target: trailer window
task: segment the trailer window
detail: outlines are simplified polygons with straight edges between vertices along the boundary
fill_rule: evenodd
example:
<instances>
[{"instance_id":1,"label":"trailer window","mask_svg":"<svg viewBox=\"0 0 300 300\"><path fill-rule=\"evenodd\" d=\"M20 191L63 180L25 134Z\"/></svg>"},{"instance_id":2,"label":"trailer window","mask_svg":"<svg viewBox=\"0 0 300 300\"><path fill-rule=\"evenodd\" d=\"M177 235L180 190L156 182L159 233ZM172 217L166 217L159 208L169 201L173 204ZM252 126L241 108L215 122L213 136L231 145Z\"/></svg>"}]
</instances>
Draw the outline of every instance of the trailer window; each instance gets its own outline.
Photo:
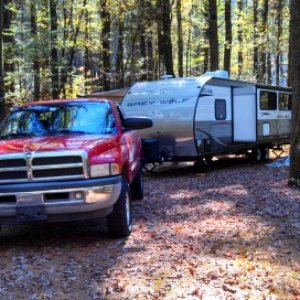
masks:
<instances>
[{"instance_id":1,"label":"trailer window","mask_svg":"<svg viewBox=\"0 0 300 300\"><path fill-rule=\"evenodd\" d=\"M274 92L261 91L260 94L260 109L263 110L276 110L277 108L277 94Z\"/></svg>"},{"instance_id":2,"label":"trailer window","mask_svg":"<svg viewBox=\"0 0 300 300\"><path fill-rule=\"evenodd\" d=\"M226 118L226 100L222 99L216 99L215 102L215 119L218 120L225 120Z\"/></svg>"},{"instance_id":3,"label":"trailer window","mask_svg":"<svg viewBox=\"0 0 300 300\"><path fill-rule=\"evenodd\" d=\"M291 110L291 105L292 99L291 94L279 93L279 110Z\"/></svg>"}]
</instances>

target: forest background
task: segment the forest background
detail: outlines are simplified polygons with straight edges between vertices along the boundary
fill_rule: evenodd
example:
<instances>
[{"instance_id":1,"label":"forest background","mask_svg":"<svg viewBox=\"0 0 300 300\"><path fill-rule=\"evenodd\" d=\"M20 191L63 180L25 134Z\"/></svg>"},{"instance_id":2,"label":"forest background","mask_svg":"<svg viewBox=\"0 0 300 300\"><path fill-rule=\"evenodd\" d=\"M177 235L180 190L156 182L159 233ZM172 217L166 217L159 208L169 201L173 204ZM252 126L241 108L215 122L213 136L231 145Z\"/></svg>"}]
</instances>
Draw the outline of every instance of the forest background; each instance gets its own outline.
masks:
<instances>
[{"instance_id":1,"label":"forest background","mask_svg":"<svg viewBox=\"0 0 300 300\"><path fill-rule=\"evenodd\" d=\"M0 32L2 41L0 54L0 94L8 105L12 105L29 100L67 98L72 98L80 94L127 87L137 81L158 79L165 74L177 76L198 76L207 71L222 69L228 71L231 78L284 86L288 85L289 24L290 14L288 0L129 0L13 0L0 0L1 13Z\"/></svg>"}]
</instances>

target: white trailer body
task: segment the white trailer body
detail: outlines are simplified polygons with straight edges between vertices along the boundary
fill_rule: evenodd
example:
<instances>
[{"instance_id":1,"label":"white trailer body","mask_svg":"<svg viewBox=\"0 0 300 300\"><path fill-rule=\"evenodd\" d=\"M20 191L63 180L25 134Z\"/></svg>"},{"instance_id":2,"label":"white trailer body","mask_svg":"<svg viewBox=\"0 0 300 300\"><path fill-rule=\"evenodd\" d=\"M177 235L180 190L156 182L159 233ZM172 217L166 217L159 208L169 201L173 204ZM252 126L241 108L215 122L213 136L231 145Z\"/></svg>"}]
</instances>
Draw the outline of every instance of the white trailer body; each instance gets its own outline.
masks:
<instances>
[{"instance_id":1,"label":"white trailer body","mask_svg":"<svg viewBox=\"0 0 300 300\"><path fill-rule=\"evenodd\" d=\"M139 132L144 139L157 139L159 146L159 156L165 160L181 161L196 160L200 158L225 153L237 153L249 150L265 151L270 148L289 143L291 119L291 92L289 88L266 86L236 80L207 76L199 77L175 78L150 82L141 82L133 85L123 99L121 106L127 117L134 116L145 116L153 119L153 127Z\"/></svg>"}]
</instances>

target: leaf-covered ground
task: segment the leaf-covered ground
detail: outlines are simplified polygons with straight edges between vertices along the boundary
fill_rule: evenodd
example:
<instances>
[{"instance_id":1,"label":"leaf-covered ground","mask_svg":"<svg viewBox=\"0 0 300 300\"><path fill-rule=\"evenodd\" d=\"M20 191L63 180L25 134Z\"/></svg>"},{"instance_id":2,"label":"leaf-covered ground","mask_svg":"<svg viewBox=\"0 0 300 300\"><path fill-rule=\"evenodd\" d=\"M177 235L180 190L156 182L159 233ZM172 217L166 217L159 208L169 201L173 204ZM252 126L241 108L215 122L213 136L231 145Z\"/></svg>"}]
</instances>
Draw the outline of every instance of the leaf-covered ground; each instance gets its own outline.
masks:
<instances>
[{"instance_id":1,"label":"leaf-covered ground","mask_svg":"<svg viewBox=\"0 0 300 300\"><path fill-rule=\"evenodd\" d=\"M132 235L127 239L115 240L109 239L104 223L78 223L55 225L8 227L3 228L0 237L0 299L109 299L213 299L300 299L300 191L287 187L288 167L272 168L263 163L257 164L242 160L225 160L213 163L210 169L203 173L191 167L165 169L156 174L145 174L145 200L133 202L134 225Z\"/></svg>"}]
</instances>

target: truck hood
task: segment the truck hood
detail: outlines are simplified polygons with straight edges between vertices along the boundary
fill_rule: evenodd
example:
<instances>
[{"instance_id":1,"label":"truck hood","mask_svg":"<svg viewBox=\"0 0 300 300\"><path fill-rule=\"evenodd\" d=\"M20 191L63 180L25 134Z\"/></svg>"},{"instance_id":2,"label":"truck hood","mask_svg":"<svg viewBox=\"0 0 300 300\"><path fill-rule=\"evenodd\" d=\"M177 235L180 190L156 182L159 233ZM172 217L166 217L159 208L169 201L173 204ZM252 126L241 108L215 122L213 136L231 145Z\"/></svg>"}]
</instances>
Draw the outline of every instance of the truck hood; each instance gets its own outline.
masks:
<instances>
[{"instance_id":1,"label":"truck hood","mask_svg":"<svg viewBox=\"0 0 300 300\"><path fill-rule=\"evenodd\" d=\"M79 150L84 150L89 153L90 152L97 149L98 153L104 152L117 146L117 137L110 135L106 136L100 135L66 135L62 136L52 136L34 137L18 139L10 139L0 140L0 154L8 154L24 152L54 151Z\"/></svg>"}]
</instances>

